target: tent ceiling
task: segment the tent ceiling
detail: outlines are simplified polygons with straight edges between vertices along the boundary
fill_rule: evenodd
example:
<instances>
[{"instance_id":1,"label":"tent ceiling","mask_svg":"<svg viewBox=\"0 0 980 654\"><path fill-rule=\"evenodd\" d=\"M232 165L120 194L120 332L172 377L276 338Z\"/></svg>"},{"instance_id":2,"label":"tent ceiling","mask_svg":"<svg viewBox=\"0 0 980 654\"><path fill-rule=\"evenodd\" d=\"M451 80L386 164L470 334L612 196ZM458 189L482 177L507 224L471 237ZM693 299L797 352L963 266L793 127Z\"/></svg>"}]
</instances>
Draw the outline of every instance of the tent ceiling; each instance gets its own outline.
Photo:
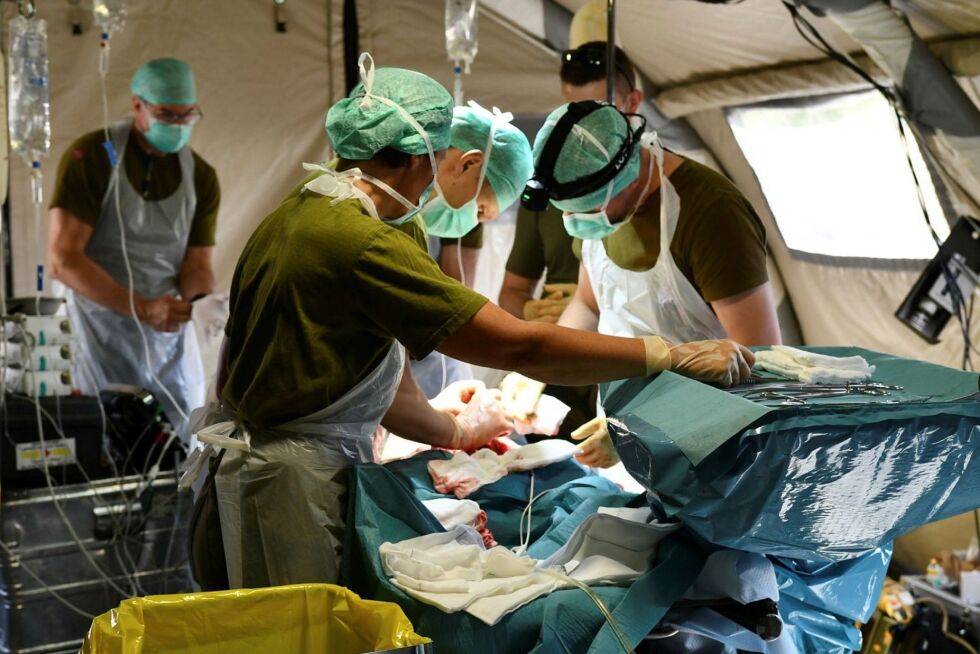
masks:
<instances>
[{"instance_id":1,"label":"tent ceiling","mask_svg":"<svg viewBox=\"0 0 980 654\"><path fill-rule=\"evenodd\" d=\"M726 75L733 71L768 67L784 63L824 58L796 32L788 13L780 0L749 0L733 5L715 5L689 0L618 0L616 26L622 45L643 72L661 88L685 82ZM975 0L915 0L929 13L911 11L909 15L918 34L926 39L948 33L943 25L950 16L972 16L975 21L980 21L980 3ZM860 51L860 47L827 20L813 19L814 24L835 48L847 51ZM586 4L588 0L557 0L563 7L573 12Z\"/></svg>"}]
</instances>

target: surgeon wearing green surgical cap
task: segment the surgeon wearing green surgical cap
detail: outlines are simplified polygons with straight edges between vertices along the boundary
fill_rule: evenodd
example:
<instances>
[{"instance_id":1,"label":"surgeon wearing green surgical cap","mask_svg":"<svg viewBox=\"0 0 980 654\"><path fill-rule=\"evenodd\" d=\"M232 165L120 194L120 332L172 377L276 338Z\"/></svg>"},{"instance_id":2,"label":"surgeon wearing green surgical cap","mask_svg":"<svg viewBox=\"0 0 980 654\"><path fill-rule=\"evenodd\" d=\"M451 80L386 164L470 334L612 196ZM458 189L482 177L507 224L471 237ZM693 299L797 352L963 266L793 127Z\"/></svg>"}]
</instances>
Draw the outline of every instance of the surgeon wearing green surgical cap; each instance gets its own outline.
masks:
<instances>
[{"instance_id":1,"label":"surgeon wearing green surgical cap","mask_svg":"<svg viewBox=\"0 0 980 654\"><path fill-rule=\"evenodd\" d=\"M376 67L366 53L359 60L361 83L327 112L326 132L338 159L334 164L305 164L309 174L255 230L240 257L232 281L229 318L217 382L219 398L202 417L198 434L202 440L229 445L196 514L193 557L196 579L206 589L336 581L342 545L350 465L375 460L375 436L380 426L407 439L448 449L475 449L512 429L514 416L506 414L498 394L474 382L453 386L429 403L416 385L407 362L437 351L476 365L518 372L558 384L597 383L674 367L670 353L660 342L603 336L520 321L443 273L414 239L400 229L433 197L450 204L471 201L475 189L436 181L439 164L451 156L452 96L434 80L415 71ZM697 375L729 384L749 372L737 346L719 342L720 353ZM500 206L513 200L513 190L525 184L526 166L503 181L489 165L486 176ZM677 358L683 374L688 358Z\"/></svg>"},{"instance_id":2,"label":"surgeon wearing green surgical cap","mask_svg":"<svg viewBox=\"0 0 980 654\"><path fill-rule=\"evenodd\" d=\"M190 324L191 302L211 293L215 287L212 263L220 190L214 168L188 146L193 127L201 118L194 75L189 64L176 58L153 59L139 66L131 80L131 116L81 136L68 147L60 161L50 213L49 254L52 275L68 287L67 306L76 339L74 381L85 394L95 396L108 384L127 384L148 389L161 403L166 416L187 443L190 439L188 416L204 400L205 378L194 330Z\"/></svg>"},{"instance_id":3,"label":"surgeon wearing green surgical cap","mask_svg":"<svg viewBox=\"0 0 980 654\"><path fill-rule=\"evenodd\" d=\"M482 222L492 221L516 201L521 189L520 182L528 179L533 171L530 145L524 134L510 123L513 115L485 109L472 101L468 106L454 108L449 150L438 168L437 181L443 195L434 198L420 211L430 234L444 238L461 238Z\"/></svg>"}]
</instances>

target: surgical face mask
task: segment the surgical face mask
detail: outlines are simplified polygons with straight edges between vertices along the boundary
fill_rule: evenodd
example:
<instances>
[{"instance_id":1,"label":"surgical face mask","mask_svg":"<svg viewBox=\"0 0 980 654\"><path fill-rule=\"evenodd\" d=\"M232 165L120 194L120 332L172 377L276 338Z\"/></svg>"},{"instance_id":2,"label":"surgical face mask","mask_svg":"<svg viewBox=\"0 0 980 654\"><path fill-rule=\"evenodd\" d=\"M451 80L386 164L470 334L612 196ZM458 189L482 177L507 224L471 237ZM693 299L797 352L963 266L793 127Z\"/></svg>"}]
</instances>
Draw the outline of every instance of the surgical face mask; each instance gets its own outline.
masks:
<instances>
[{"instance_id":1,"label":"surgical face mask","mask_svg":"<svg viewBox=\"0 0 980 654\"><path fill-rule=\"evenodd\" d=\"M151 117L149 121L149 127L143 134L151 146L162 153L176 153L188 144L193 129L192 125L171 124L163 122Z\"/></svg>"},{"instance_id":2,"label":"surgical face mask","mask_svg":"<svg viewBox=\"0 0 980 654\"><path fill-rule=\"evenodd\" d=\"M626 223L626 219L614 225L608 219L607 209L612 196L614 182L610 182L604 203L598 212L563 213L563 220L566 231L571 237L586 240L598 240L609 236Z\"/></svg>"},{"instance_id":3,"label":"surgical face mask","mask_svg":"<svg viewBox=\"0 0 980 654\"><path fill-rule=\"evenodd\" d=\"M607 213L614 182L611 182L603 205L599 212L585 213L564 213L563 218L566 231L574 238L585 240L598 240L608 237L630 221L636 214L644 197L645 192L652 180L655 161L659 160L662 167L662 148L658 152L654 147L654 151L651 155L647 181L643 189L639 194L633 207L622 220L613 225L610 221Z\"/></svg>"},{"instance_id":4,"label":"surgical face mask","mask_svg":"<svg viewBox=\"0 0 980 654\"><path fill-rule=\"evenodd\" d=\"M442 193L422 209L422 215L429 233L435 236L445 238L461 238L478 226L479 218L478 200L484 184L492 150L497 121L509 122L513 118L512 114L503 114L494 106L494 112L491 120L489 134L476 190L473 198L457 209L449 205ZM478 107L472 100L469 106Z\"/></svg>"},{"instance_id":5,"label":"surgical face mask","mask_svg":"<svg viewBox=\"0 0 980 654\"><path fill-rule=\"evenodd\" d=\"M421 213L430 234L443 238L461 238L474 229L478 224L478 200L484 184L487 164L492 146L494 129L491 125L490 137L481 167L479 179L474 197L461 206L456 208L449 205L444 195L440 195L424 206Z\"/></svg>"}]
</instances>

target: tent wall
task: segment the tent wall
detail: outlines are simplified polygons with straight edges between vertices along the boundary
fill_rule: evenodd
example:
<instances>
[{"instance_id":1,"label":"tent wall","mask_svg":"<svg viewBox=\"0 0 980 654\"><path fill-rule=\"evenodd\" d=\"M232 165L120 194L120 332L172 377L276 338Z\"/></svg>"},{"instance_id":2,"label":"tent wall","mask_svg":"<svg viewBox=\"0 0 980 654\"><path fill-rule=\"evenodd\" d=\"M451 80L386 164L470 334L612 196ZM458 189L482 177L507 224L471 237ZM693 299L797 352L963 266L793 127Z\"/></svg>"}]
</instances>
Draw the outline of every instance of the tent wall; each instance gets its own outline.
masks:
<instances>
[{"instance_id":1,"label":"tent wall","mask_svg":"<svg viewBox=\"0 0 980 654\"><path fill-rule=\"evenodd\" d=\"M238 0L159 0L129 3L129 17L124 31L112 38L108 92L111 118L125 117L130 110L129 80L140 63L158 56L176 56L187 60L195 70L204 118L196 128L190 145L217 169L222 191L215 260L219 288L227 289L241 248L255 227L303 174L301 162L323 160L328 143L322 127L326 107L343 93L343 75L331 74L331 65L340 72L340 2L289 2L286 33L275 32L271 2L242 2ZM98 34L86 11L83 36L72 36L69 21L69 2L39 2L39 15L48 21L52 131L52 149L44 163L46 200L51 198L59 158L75 138L102 126L102 116L98 64ZM35 235L27 166L17 158L10 163L15 293L33 293L36 236L46 242L46 211L40 235ZM8 3L2 3L8 21L14 8Z\"/></svg>"},{"instance_id":2,"label":"tent wall","mask_svg":"<svg viewBox=\"0 0 980 654\"><path fill-rule=\"evenodd\" d=\"M800 323L804 340L808 344L837 345L854 345L914 358L919 358L958 367L962 353L962 341L957 332L958 325L953 320L942 335L940 345L929 346L892 316L921 272L919 267L898 263L873 268L805 260L792 253L783 241L755 174L738 145L723 112L718 108L690 114L689 120L712 150L727 172L753 204L766 224L770 249L778 266ZM980 325L975 325L973 337L980 340Z\"/></svg>"},{"instance_id":3,"label":"tent wall","mask_svg":"<svg viewBox=\"0 0 980 654\"><path fill-rule=\"evenodd\" d=\"M152 3L131 3L127 28L114 38L108 89L112 116L124 116L129 110L128 80L139 63L155 56L174 55L187 59L196 70L205 118L195 131L192 145L217 168L223 191L215 263L219 287L227 289L238 254L252 230L301 175L300 162L322 159L328 153L322 122L326 107L344 93L343 20L345 0L288 3L288 32L275 33L271 5L259 2L169 0ZM798 313L803 337L810 343L851 343L952 364L959 354L952 326L941 346L927 347L891 316L917 275L915 270L858 269L795 259L784 246L755 178L717 107L767 93L810 92L822 86L854 84L853 79L826 64L814 64L794 91L786 82L788 73L773 72L722 79L714 72L732 42L710 40L721 13L733 21L726 29L743 34L751 18L761 20L769 40L756 39L730 65L765 64L777 58L813 56L806 45L789 47L797 39L782 8L754 0L730 7L659 1L650 3L622 2L619 24L627 51L635 56L642 72L656 83L702 76L710 79L663 92L657 99L669 116L687 115L724 170L747 192L768 225L778 287L784 286ZM542 114L561 103L556 52L527 30L548 33L548 24L560 22L548 0L521 4L497 2L481 14L479 56L463 84L467 98L523 114ZM101 125L97 35L87 18L83 36L71 36L67 2L41 5L41 15L49 21L53 147L45 164L46 196L50 198L58 158L74 138ZM359 22L359 49L371 51L378 65L410 64L450 86L452 72L444 53L442 1L362 0L355 3ZM32 290L35 240L26 166L17 159L10 164L16 291L25 294ZM706 39L703 54L674 69L671 62L698 34ZM634 34L639 25L652 25L659 34L678 21L691 28L657 41ZM821 25L843 46L857 47L826 21ZM45 219L39 238L46 240Z\"/></svg>"}]
</instances>

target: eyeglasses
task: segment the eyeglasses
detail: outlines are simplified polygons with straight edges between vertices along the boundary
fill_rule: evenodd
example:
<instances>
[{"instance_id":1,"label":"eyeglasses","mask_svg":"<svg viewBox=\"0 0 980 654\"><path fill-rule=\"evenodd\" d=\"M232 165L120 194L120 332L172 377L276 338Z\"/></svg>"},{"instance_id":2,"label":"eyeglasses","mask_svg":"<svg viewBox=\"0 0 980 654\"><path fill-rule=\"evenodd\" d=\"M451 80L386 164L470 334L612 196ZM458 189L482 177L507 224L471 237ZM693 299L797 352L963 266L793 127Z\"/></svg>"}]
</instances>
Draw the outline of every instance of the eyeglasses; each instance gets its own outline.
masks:
<instances>
[{"instance_id":1,"label":"eyeglasses","mask_svg":"<svg viewBox=\"0 0 980 654\"><path fill-rule=\"evenodd\" d=\"M607 55L605 47L584 46L576 49L562 51L562 65L576 65L604 71L606 69ZM614 56L614 65L616 70L628 83L631 91L635 90L635 81L619 56Z\"/></svg>"},{"instance_id":2,"label":"eyeglasses","mask_svg":"<svg viewBox=\"0 0 980 654\"><path fill-rule=\"evenodd\" d=\"M203 113L197 106L185 112L173 112L158 105L146 101L141 98L140 100L149 110L154 119L164 123L175 125L194 125L203 117Z\"/></svg>"}]
</instances>

